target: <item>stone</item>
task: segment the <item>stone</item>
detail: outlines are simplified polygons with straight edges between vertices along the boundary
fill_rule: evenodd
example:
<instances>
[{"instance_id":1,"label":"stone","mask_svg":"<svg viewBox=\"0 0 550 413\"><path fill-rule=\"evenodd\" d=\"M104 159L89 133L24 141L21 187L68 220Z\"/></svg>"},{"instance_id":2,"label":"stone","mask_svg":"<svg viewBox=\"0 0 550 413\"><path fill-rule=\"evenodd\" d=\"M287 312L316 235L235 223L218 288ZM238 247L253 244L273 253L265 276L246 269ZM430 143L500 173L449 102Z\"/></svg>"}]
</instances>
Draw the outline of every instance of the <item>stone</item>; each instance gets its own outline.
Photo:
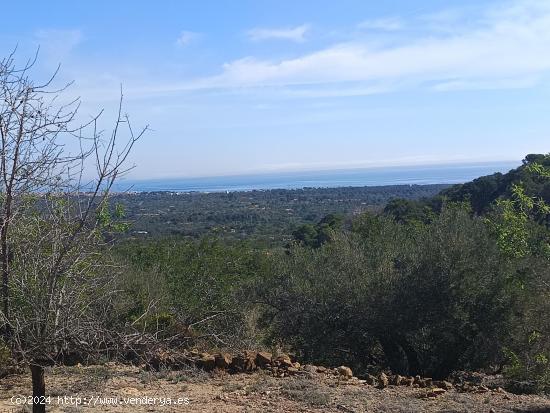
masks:
<instances>
[{"instance_id":1,"label":"stone","mask_svg":"<svg viewBox=\"0 0 550 413\"><path fill-rule=\"evenodd\" d=\"M326 367L322 366L317 366L317 372L320 373L326 373L327 370Z\"/></svg>"},{"instance_id":2,"label":"stone","mask_svg":"<svg viewBox=\"0 0 550 413\"><path fill-rule=\"evenodd\" d=\"M201 353L200 357L197 362L198 367L199 367L206 371L210 371L214 369L216 365L216 360L215 356L208 353Z\"/></svg>"},{"instance_id":3,"label":"stone","mask_svg":"<svg viewBox=\"0 0 550 413\"><path fill-rule=\"evenodd\" d=\"M270 365L272 361L272 354L267 352L258 352L256 356L256 360L255 361L257 366L262 369L267 367L267 365Z\"/></svg>"},{"instance_id":4,"label":"stone","mask_svg":"<svg viewBox=\"0 0 550 413\"><path fill-rule=\"evenodd\" d=\"M275 359L275 363L279 366L285 368L292 367L292 362L290 358L287 354L281 354Z\"/></svg>"},{"instance_id":5,"label":"stone","mask_svg":"<svg viewBox=\"0 0 550 413\"><path fill-rule=\"evenodd\" d=\"M352 370L348 367L346 366L341 366L337 368L338 375L343 378L348 379L352 378L353 376Z\"/></svg>"},{"instance_id":6,"label":"stone","mask_svg":"<svg viewBox=\"0 0 550 413\"><path fill-rule=\"evenodd\" d=\"M389 380L386 374L382 372L378 377L378 387L383 389L387 387L389 383Z\"/></svg>"},{"instance_id":7,"label":"stone","mask_svg":"<svg viewBox=\"0 0 550 413\"><path fill-rule=\"evenodd\" d=\"M217 353L215 356L215 366L220 369L224 370L229 368L232 362L233 358L230 354L226 353Z\"/></svg>"},{"instance_id":8,"label":"stone","mask_svg":"<svg viewBox=\"0 0 550 413\"><path fill-rule=\"evenodd\" d=\"M453 388L453 384L450 382L444 380L439 382L439 386L436 387L441 387L443 389L447 390L451 390Z\"/></svg>"},{"instance_id":9,"label":"stone","mask_svg":"<svg viewBox=\"0 0 550 413\"><path fill-rule=\"evenodd\" d=\"M445 380L441 381L433 381L433 385L439 388L446 389L444 390L449 390L453 388L453 384L447 381L443 381Z\"/></svg>"},{"instance_id":10,"label":"stone","mask_svg":"<svg viewBox=\"0 0 550 413\"><path fill-rule=\"evenodd\" d=\"M442 388L434 388L429 392L428 393L428 397L436 397L438 396L446 393L446 390Z\"/></svg>"},{"instance_id":11,"label":"stone","mask_svg":"<svg viewBox=\"0 0 550 413\"><path fill-rule=\"evenodd\" d=\"M256 369L256 362L257 353L249 351L245 351L244 353L245 359L245 371L250 372L248 371L252 371Z\"/></svg>"},{"instance_id":12,"label":"stone","mask_svg":"<svg viewBox=\"0 0 550 413\"><path fill-rule=\"evenodd\" d=\"M412 377L405 377L401 380L401 384L407 386L412 386L414 383L414 378Z\"/></svg>"},{"instance_id":13,"label":"stone","mask_svg":"<svg viewBox=\"0 0 550 413\"><path fill-rule=\"evenodd\" d=\"M309 373L314 374L318 372L318 367L317 367L313 365L304 365L302 368L304 371Z\"/></svg>"},{"instance_id":14,"label":"stone","mask_svg":"<svg viewBox=\"0 0 550 413\"><path fill-rule=\"evenodd\" d=\"M365 378L366 383L373 386L377 384L377 380L376 377L370 374L367 374Z\"/></svg>"},{"instance_id":15,"label":"stone","mask_svg":"<svg viewBox=\"0 0 550 413\"><path fill-rule=\"evenodd\" d=\"M415 384L417 384L419 388L424 388L428 387L425 379L422 378L418 380L415 379Z\"/></svg>"},{"instance_id":16,"label":"stone","mask_svg":"<svg viewBox=\"0 0 550 413\"><path fill-rule=\"evenodd\" d=\"M237 372L250 372L256 370L256 360L257 354L249 351L245 351L245 352L238 355L233 358L231 365L231 369Z\"/></svg>"},{"instance_id":17,"label":"stone","mask_svg":"<svg viewBox=\"0 0 550 413\"><path fill-rule=\"evenodd\" d=\"M393 376L392 375L391 384L396 385L396 386L401 385L403 378L401 375L397 374Z\"/></svg>"}]
</instances>

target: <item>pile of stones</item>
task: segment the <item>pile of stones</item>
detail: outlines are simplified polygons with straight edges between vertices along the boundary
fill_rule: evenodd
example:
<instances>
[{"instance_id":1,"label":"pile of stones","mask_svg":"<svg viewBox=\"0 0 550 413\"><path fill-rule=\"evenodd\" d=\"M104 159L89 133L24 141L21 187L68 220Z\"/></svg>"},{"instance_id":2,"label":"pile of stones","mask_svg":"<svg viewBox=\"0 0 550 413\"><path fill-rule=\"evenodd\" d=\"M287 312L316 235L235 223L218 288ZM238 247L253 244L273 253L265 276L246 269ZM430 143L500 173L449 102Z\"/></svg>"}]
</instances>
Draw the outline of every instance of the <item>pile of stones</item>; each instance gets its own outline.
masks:
<instances>
[{"instance_id":1,"label":"pile of stones","mask_svg":"<svg viewBox=\"0 0 550 413\"><path fill-rule=\"evenodd\" d=\"M382 372L376 376L368 374L359 378L355 377L351 369L346 366L340 366L336 368L330 368L308 364L302 365L291 355L284 353L274 354L267 352L246 350L237 354L222 352L212 353L192 351L182 353L164 350L156 353L150 358L148 365L155 369L165 368L172 369L179 369L185 366L193 365L205 371L225 371L231 374L240 373L249 373L259 370L270 371L274 377L307 376L323 375L335 379L339 383L343 384L368 385L383 389L393 386L406 386L415 388L424 389L420 397L436 397L443 394L452 389L463 392L470 392L481 393L494 391L483 385L462 380L455 385L449 381L441 380L434 380L428 377L395 375ZM499 387L497 391L504 391Z\"/></svg>"}]
</instances>

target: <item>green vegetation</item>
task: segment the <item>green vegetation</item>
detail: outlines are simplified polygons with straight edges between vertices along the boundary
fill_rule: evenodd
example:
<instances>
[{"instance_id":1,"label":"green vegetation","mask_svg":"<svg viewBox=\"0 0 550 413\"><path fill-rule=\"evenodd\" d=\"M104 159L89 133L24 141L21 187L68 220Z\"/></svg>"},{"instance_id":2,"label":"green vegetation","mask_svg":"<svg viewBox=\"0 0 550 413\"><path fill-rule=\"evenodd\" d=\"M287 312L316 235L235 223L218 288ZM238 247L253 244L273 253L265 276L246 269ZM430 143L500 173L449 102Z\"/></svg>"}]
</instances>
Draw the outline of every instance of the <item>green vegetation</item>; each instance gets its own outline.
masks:
<instances>
[{"instance_id":1,"label":"green vegetation","mask_svg":"<svg viewBox=\"0 0 550 413\"><path fill-rule=\"evenodd\" d=\"M119 241L105 261L114 260L121 274L109 288L119 292L109 315L112 328L128 326L180 347L237 349L281 346L296 353L302 361L333 365L350 364L358 374L389 368L396 373L445 377L455 370L497 368L517 382L528 382L530 391L548 391L550 384L550 317L543 316L550 313L549 157L530 155L521 167L507 174L479 178L471 183L452 187L406 187L319 189L222 194L141 194L113 196L111 208L100 204L96 214L106 238ZM160 212L131 221L145 210ZM187 225L194 230L178 232ZM126 236L116 235L126 229ZM146 229L148 234L134 233Z\"/></svg>"},{"instance_id":2,"label":"green vegetation","mask_svg":"<svg viewBox=\"0 0 550 413\"><path fill-rule=\"evenodd\" d=\"M302 201L299 217L274 214L273 222L253 225L247 241L211 229L202 221L192 221L196 228L204 225L194 239L180 236L141 239L129 238L116 249L117 258L127 265L127 273L121 280L122 288L129 292L127 301L121 300L121 316L146 328L160 329L168 335L180 332L189 346L242 347L282 345L297 353L303 361L352 365L357 372L371 372L388 366L395 372L443 377L458 369L500 369L512 379L531 383L529 390L549 391L550 382L550 234L549 230L550 156L528 155L523 165L507 174L497 174L445 189L433 198L398 199L388 194L386 209L364 207L360 211L336 208L328 214L312 200ZM275 211L282 211L300 191L270 191L257 193L204 195L201 202L260 197ZM314 200L328 196L322 190L303 191ZM185 202L197 195L167 195ZM214 203L202 215L210 223ZM179 206L169 216L174 220ZM276 228L271 238L267 228ZM209 237L198 237L203 230ZM334 207L336 198L327 203Z\"/></svg>"},{"instance_id":3,"label":"green vegetation","mask_svg":"<svg viewBox=\"0 0 550 413\"><path fill-rule=\"evenodd\" d=\"M292 239L292 232L305 223L315 224L329 214L356 214L367 211L381 210L389 200L399 198L415 200L434 196L449 185L404 185L398 186L326 188L310 188L291 190L275 190L221 193L182 193L160 192L113 195L113 202L118 203L124 207L126 218L132 224L127 236L143 239L166 237L176 237L180 239L199 239L205 236L214 236L225 241L245 240L267 246L281 246Z\"/></svg>"}]
</instances>

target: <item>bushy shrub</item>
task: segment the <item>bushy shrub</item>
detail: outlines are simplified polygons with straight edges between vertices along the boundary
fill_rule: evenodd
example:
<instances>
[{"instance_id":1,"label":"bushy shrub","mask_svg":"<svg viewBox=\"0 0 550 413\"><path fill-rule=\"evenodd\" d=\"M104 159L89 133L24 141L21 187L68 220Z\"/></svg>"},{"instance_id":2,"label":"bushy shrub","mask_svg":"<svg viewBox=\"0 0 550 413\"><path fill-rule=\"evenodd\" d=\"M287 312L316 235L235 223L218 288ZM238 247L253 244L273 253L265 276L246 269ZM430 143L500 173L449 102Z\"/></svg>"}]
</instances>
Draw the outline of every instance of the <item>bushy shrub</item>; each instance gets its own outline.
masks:
<instances>
[{"instance_id":1,"label":"bushy shrub","mask_svg":"<svg viewBox=\"0 0 550 413\"><path fill-rule=\"evenodd\" d=\"M129 243L119 248L118 252L128 264L126 275L121 279L121 285L127 296L125 308L121 311L122 317L133 323L137 321L146 328L166 336L177 334L188 339L194 345L199 339L210 345L223 346L242 345L243 340L250 339L247 334L250 303L239 296L250 279L263 272L265 256L244 243L230 245L214 240L207 239L200 241L162 240L138 243Z\"/></svg>"},{"instance_id":2,"label":"bushy shrub","mask_svg":"<svg viewBox=\"0 0 550 413\"><path fill-rule=\"evenodd\" d=\"M334 234L331 242L316 249L296 247L276 265L271 278L258 286L259 296L272 307L268 320L274 336L283 338L308 360L333 364L346 362L363 369L372 364L387 364L395 371L413 374L421 373L443 378L456 368L477 367L496 361L500 353L494 344L501 342L509 331L512 308L507 293L507 280L513 269L508 265L483 222L472 215L461 205L446 207L430 225L402 225L381 216L365 215L354 222L353 232Z\"/></svg>"}]
</instances>

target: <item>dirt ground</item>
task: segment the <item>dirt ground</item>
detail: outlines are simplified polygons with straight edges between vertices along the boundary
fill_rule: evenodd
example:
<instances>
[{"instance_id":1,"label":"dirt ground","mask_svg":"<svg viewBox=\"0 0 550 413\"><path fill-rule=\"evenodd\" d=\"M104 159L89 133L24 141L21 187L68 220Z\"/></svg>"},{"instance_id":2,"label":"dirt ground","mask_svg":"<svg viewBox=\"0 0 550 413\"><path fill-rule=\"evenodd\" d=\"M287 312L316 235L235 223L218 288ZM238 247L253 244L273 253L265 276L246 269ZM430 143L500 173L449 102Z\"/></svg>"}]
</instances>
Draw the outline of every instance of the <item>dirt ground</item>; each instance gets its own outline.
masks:
<instances>
[{"instance_id":1,"label":"dirt ground","mask_svg":"<svg viewBox=\"0 0 550 413\"><path fill-rule=\"evenodd\" d=\"M450 390L436 397L426 397L427 390L413 387L396 386L380 389L354 381L341 381L334 377L315 373L277 379L266 372L230 375L225 373L208 373L198 370L167 372L149 372L133 367L109 364L104 366L72 367L49 369L46 375L47 392L49 396L47 411L74 413L83 412L225 412L229 413L244 412L441 412L449 413L468 412L488 412L541 413L550 412L550 399L539 396L516 395L500 391L490 391L482 393L462 393L456 390ZM24 413L32 411L31 406L23 404L31 389L30 377L26 374L9 376L0 380L0 412Z\"/></svg>"}]
</instances>

